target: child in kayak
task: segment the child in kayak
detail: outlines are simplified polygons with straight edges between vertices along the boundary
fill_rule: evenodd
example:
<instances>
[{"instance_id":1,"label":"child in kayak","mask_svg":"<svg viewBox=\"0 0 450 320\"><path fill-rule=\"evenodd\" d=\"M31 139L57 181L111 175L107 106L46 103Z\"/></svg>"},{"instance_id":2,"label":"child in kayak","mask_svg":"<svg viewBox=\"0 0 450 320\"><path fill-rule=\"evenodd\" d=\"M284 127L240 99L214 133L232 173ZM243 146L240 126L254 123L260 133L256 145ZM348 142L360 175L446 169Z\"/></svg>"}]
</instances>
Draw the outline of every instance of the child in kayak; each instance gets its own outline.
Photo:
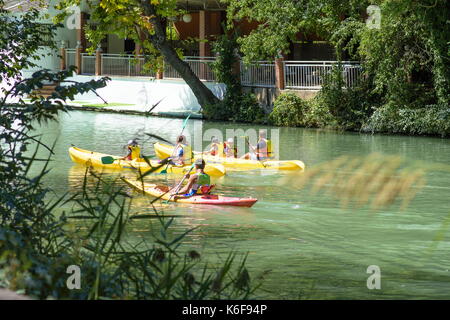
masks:
<instances>
[{"instance_id":1,"label":"child in kayak","mask_svg":"<svg viewBox=\"0 0 450 320\"><path fill-rule=\"evenodd\" d=\"M219 149L222 149L222 153L223 151L223 147L221 148L221 144L219 142L218 138L214 137L212 137L210 148L210 150L208 151L203 152L203 154L214 156L218 156L220 152L220 150Z\"/></svg>"},{"instance_id":2,"label":"child in kayak","mask_svg":"<svg viewBox=\"0 0 450 320\"><path fill-rule=\"evenodd\" d=\"M135 139L128 141L127 145L128 153L125 157L122 158L122 160L127 160L131 161L132 160L139 159L141 156L140 151L141 151L140 147Z\"/></svg>"},{"instance_id":3,"label":"child in kayak","mask_svg":"<svg viewBox=\"0 0 450 320\"><path fill-rule=\"evenodd\" d=\"M256 147L250 145L250 142L249 144L251 151L252 152L247 153L243 156L241 157L242 159L259 160L266 160L271 158L272 156L272 150L271 141L267 139L266 138L266 131L264 130L260 130L259 133L259 140L256 146Z\"/></svg>"},{"instance_id":4,"label":"child in kayak","mask_svg":"<svg viewBox=\"0 0 450 320\"><path fill-rule=\"evenodd\" d=\"M234 140L233 138L229 138L224 144L224 151L225 157L230 158L237 158L237 150L235 145L234 144Z\"/></svg>"},{"instance_id":5,"label":"child in kayak","mask_svg":"<svg viewBox=\"0 0 450 320\"><path fill-rule=\"evenodd\" d=\"M210 176L204 172L205 162L203 159L197 159L195 162L196 173L190 176L188 181L186 185L177 192L171 195L177 195L183 197L190 197L196 194L208 194L213 187L210 183Z\"/></svg>"},{"instance_id":6,"label":"child in kayak","mask_svg":"<svg viewBox=\"0 0 450 320\"><path fill-rule=\"evenodd\" d=\"M185 143L185 138L183 135L179 135L176 141L176 145L170 158L169 157L170 161L169 163L174 165L181 166L192 163L192 149L186 144Z\"/></svg>"}]
</instances>

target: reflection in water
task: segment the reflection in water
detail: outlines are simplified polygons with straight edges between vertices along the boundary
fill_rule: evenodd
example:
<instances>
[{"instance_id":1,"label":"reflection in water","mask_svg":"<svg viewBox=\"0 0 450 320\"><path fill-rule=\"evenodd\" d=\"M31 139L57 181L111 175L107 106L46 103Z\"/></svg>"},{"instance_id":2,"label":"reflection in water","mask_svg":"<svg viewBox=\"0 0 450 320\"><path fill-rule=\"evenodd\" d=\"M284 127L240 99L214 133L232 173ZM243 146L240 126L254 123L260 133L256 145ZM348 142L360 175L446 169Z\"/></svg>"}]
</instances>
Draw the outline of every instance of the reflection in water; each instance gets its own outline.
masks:
<instances>
[{"instance_id":1,"label":"reflection in water","mask_svg":"<svg viewBox=\"0 0 450 320\"><path fill-rule=\"evenodd\" d=\"M283 179L287 173L263 173L259 171L230 172L216 181L217 191L227 196L256 197L259 201L252 208L196 206L156 202L155 206L162 213L175 216L172 233L178 235L193 227L198 227L188 235L185 247L198 249L209 262L215 263L233 250L242 253L249 253L248 264L250 274L255 276L266 270L273 270L266 276L260 296L266 298L296 299L302 290L307 290L314 283L313 298L345 298L349 299L392 298L450 298L450 271L449 239L446 234L441 242L435 242L437 233L450 212L450 173L430 174L426 185L405 211L401 212L395 207L376 212L363 208L353 211L338 208L336 202L321 194L312 196L285 183ZM179 134L183 120L86 112L72 112L60 115L60 123L51 123L42 129L44 143L51 144L58 137L52 169L45 182L59 194L81 190L85 167L72 165L67 151L71 144L91 150L113 154L124 154L123 146L128 140L137 136L142 139L143 154L153 155L152 142L142 132L151 132L172 140ZM450 140L424 137L377 136L293 128L280 128L280 159L298 159L304 161L307 167L345 155L367 155L374 152L385 154L398 154L408 159L450 164ZM146 243L157 225L157 219L133 219L129 240ZM145 196L124 186L127 193L133 197L132 215L152 214L151 197ZM367 266L374 264L380 267L382 275L382 290L367 290ZM225 129L241 127L244 131L252 126L247 125L215 122L202 122L203 129L217 128L225 134ZM158 183L174 185L181 177L153 175L147 179ZM132 172L108 172L108 179L134 174ZM185 130L186 135L193 135L194 120L190 120Z\"/></svg>"}]
</instances>

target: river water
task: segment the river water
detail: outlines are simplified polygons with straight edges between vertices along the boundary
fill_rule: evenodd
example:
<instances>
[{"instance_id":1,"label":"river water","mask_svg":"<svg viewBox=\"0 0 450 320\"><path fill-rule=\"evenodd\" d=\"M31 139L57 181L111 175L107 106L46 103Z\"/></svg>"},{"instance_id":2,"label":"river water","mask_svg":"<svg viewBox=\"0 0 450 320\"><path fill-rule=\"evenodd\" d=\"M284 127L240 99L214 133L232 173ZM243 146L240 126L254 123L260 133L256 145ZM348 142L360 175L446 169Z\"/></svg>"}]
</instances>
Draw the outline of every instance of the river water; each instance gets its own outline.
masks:
<instances>
[{"instance_id":1,"label":"river water","mask_svg":"<svg viewBox=\"0 0 450 320\"><path fill-rule=\"evenodd\" d=\"M313 196L280 182L285 174L294 177L297 173L266 173L258 171L230 172L227 176L215 180L217 191L225 195L257 197L259 201L251 208L197 206L176 204L158 205L165 214L176 215L173 232L180 233L189 228L199 227L187 236L185 246L200 251L205 261L213 265L225 259L231 250L242 255L248 253L247 265L252 279L266 272L261 289L257 293L257 298L282 299L418 299L450 299L450 244L447 232L439 241L435 241L444 220L450 213L450 173L428 174L426 185L405 211L400 211L398 207L375 211L365 208L354 210L340 208L336 202L321 194ZM71 144L90 150L119 155L125 153L124 146L129 139L151 132L172 140L178 135L184 120L103 113L74 111L59 115L59 122L45 124L37 130L43 134L43 141L51 145L57 138L51 170L45 181L59 195L80 189L85 169L72 163L67 152ZM297 128L279 128L280 160L297 159L304 161L307 168L343 155L367 155L374 152L400 155L408 159L446 164L450 164L450 140L428 137L386 136L336 132ZM193 135L194 126L200 126L204 130L213 128L223 131L235 128L250 129L248 125L189 120L184 134ZM151 240L151 226L155 219L139 219L132 223L131 241ZM366 269L371 265L379 266L381 273L381 289L368 290L366 283L369 276ZM147 198L128 189L134 197L132 211L136 214L151 213ZM180 178L158 175L149 179L163 183L173 183ZM142 141L144 154L153 156L152 141Z\"/></svg>"}]
</instances>

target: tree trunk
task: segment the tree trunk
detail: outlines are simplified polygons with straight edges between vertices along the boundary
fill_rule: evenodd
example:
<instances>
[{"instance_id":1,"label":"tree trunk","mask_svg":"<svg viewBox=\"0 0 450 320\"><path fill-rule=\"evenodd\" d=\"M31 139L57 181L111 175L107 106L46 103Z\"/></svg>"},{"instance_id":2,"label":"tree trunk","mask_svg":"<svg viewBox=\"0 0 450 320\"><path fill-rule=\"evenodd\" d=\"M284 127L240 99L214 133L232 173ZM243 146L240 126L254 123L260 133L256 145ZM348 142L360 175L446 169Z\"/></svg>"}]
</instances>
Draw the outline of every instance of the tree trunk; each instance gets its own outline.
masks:
<instances>
[{"instance_id":1,"label":"tree trunk","mask_svg":"<svg viewBox=\"0 0 450 320\"><path fill-rule=\"evenodd\" d=\"M198 101L201 106L217 104L219 100L212 92L197 76L191 69L189 65L185 61L181 60L175 50L166 42L165 44L159 46L155 46L162 54L164 56L165 62L169 63L181 76L186 83L191 89L196 97Z\"/></svg>"},{"instance_id":2,"label":"tree trunk","mask_svg":"<svg viewBox=\"0 0 450 320\"><path fill-rule=\"evenodd\" d=\"M154 28L154 34L150 34L149 30L143 30L145 37L150 40L150 41L155 48L160 51L166 62L170 64L181 76L193 92L201 106L218 104L219 100L194 73L191 69L188 64L179 58L178 55L172 46L167 40L166 31L166 19L158 14L154 5L153 6L149 0L141 0L140 3L146 16L150 17L149 19Z\"/></svg>"}]
</instances>

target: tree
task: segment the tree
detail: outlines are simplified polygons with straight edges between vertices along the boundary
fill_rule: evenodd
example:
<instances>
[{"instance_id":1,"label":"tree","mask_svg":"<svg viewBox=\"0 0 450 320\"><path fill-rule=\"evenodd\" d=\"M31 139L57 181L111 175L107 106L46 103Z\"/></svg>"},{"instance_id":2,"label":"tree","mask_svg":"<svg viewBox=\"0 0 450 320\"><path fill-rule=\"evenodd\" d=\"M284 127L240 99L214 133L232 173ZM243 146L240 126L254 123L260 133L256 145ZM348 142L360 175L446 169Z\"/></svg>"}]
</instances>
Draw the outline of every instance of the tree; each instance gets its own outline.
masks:
<instances>
[{"instance_id":1,"label":"tree","mask_svg":"<svg viewBox=\"0 0 450 320\"><path fill-rule=\"evenodd\" d=\"M450 25L448 21L450 10L447 0L381 0L376 2L381 14L380 28L371 28L366 25L367 10L372 1L346 0L270 0L266 1L252 0L245 1L233 0L225 0L228 6L228 24L233 23L233 19L247 19L259 22L259 26L247 36L237 39L247 60L272 59L280 52L289 53L289 42L296 39L298 33L314 33L333 44L339 58L344 52L352 59L361 61L367 76L371 79L374 89L382 101L393 104L397 108L405 106L412 107L423 107L427 105L446 105L450 99L450 69L449 46Z\"/></svg>"},{"instance_id":2,"label":"tree","mask_svg":"<svg viewBox=\"0 0 450 320\"><path fill-rule=\"evenodd\" d=\"M192 90L198 101L201 106L218 104L219 100L204 84L195 74L191 69L188 64L181 59L179 54L170 41L167 34L168 21L173 17L178 16L184 12L177 7L177 0L167 0L163 1L155 0L102 0L88 3L91 10L91 18L96 24L95 29L88 30L88 37L95 46L98 43L108 34L115 34L121 37L128 37L140 44L145 54L152 58L152 64L157 67L161 67L159 57L163 57L165 61L173 67L181 76ZM57 6L58 9L67 9L74 5L80 5L83 0L60 0ZM65 13L58 15L59 21L64 18Z\"/></svg>"}]
</instances>

